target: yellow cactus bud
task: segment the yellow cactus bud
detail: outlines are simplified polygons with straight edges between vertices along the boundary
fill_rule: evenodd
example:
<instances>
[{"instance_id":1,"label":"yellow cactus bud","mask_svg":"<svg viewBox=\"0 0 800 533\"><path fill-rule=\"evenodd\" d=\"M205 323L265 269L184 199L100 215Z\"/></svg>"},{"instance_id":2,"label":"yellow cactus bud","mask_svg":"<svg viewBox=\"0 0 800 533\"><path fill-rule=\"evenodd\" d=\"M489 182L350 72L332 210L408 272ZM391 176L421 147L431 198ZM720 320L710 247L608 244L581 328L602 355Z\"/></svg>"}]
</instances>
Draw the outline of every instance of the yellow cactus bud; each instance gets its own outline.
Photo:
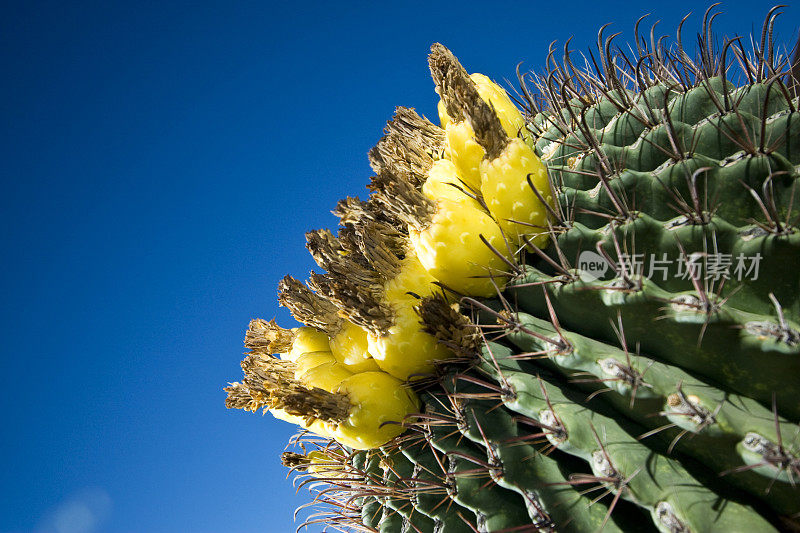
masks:
<instances>
[{"instance_id":1,"label":"yellow cactus bud","mask_svg":"<svg viewBox=\"0 0 800 533\"><path fill-rule=\"evenodd\" d=\"M463 204L443 199L437 201L437 209L428 227L421 231L409 228L410 241L421 263L431 275L449 288L464 295L486 297L494 296L498 289L502 289L508 278L503 273L507 267L506 262L487 246L481 239L481 235L498 251L502 253L508 250L499 226L485 211Z\"/></svg>"},{"instance_id":2,"label":"yellow cactus bud","mask_svg":"<svg viewBox=\"0 0 800 533\"><path fill-rule=\"evenodd\" d=\"M340 443L355 449L372 449L383 445L393 438L405 431L401 424L408 415L419 412L419 401L415 393L399 380L383 372L364 372L345 379L338 388L337 394L345 395L352 404L347 418L339 423L333 432L334 438Z\"/></svg>"},{"instance_id":3,"label":"yellow cactus bud","mask_svg":"<svg viewBox=\"0 0 800 533\"><path fill-rule=\"evenodd\" d=\"M509 240L518 245L522 242L521 236L525 235L537 246L542 247L547 241L547 209L530 187L527 180L528 176L536 189L547 202L552 205L552 194L549 187L545 166L528 145L519 138L511 138L497 158L482 161L481 166L482 185L481 190L485 202Z\"/></svg>"}]
</instances>

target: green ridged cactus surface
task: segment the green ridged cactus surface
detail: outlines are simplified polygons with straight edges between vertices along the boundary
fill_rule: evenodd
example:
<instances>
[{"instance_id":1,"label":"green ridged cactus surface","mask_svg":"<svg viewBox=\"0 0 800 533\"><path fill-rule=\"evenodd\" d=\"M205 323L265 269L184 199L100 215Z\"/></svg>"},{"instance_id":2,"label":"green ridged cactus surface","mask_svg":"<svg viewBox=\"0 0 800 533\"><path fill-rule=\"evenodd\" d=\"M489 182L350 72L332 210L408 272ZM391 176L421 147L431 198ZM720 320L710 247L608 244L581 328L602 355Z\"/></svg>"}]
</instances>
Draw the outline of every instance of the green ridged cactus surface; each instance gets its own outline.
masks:
<instances>
[{"instance_id":1,"label":"green ridged cactus surface","mask_svg":"<svg viewBox=\"0 0 800 533\"><path fill-rule=\"evenodd\" d=\"M670 533L800 531L800 229L800 50L786 51L773 41L774 8L748 50L741 39L719 41L712 31L713 10L706 11L695 55L683 49L683 23L673 44L637 33L635 52L623 53L601 29L591 69L577 67L569 50L544 73L519 75L520 86L513 96L482 74L469 74L448 49L435 43L428 60L439 101L439 124L400 106L368 158L374 171L367 200L349 197L335 206L339 229L309 231L306 244L319 267L305 283L288 276L279 284L279 300L303 326L289 329L258 319L248 329L242 381L226 386L228 407L267 412L301 427L293 451L282 460L315 495L305 526L365 532L659 532Z\"/></svg>"}]
</instances>

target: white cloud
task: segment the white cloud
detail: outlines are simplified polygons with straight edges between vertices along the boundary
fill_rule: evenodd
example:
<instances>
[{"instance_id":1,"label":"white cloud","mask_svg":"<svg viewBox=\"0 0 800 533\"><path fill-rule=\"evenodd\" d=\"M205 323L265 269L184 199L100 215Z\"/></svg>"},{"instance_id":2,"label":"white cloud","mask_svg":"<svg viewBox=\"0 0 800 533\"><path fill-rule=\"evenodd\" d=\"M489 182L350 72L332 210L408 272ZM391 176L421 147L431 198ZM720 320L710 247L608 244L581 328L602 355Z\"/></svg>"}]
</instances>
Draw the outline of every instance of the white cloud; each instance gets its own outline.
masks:
<instances>
[{"instance_id":1,"label":"white cloud","mask_svg":"<svg viewBox=\"0 0 800 533\"><path fill-rule=\"evenodd\" d=\"M112 500L105 490L98 488L87 488L78 491L68 496L46 513L35 529L35 533L95 533L111 515Z\"/></svg>"}]
</instances>

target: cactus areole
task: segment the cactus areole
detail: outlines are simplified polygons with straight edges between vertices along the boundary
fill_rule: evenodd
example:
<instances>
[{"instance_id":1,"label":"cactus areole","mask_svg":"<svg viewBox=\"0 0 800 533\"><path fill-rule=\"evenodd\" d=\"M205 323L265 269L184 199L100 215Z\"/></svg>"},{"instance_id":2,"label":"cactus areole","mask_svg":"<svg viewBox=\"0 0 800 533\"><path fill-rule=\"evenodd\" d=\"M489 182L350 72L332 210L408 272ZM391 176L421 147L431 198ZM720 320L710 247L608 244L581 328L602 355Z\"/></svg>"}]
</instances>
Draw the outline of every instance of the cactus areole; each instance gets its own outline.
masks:
<instances>
[{"instance_id":1,"label":"cactus areole","mask_svg":"<svg viewBox=\"0 0 800 533\"><path fill-rule=\"evenodd\" d=\"M279 300L304 326L290 330L257 318L247 331L243 379L226 387L228 407L267 412L300 426L296 451L284 453L284 463L315 489L315 510L306 522L344 531L402 532L657 531L670 533L800 531L800 234L797 213L800 208L800 70L798 51L788 52L773 42L774 8L748 48L740 38L720 42L712 32L713 10L706 11L695 55L684 50L680 25L674 42L638 33L634 51L623 52L602 29L587 63L565 47L560 62L552 48L545 73L519 75L520 87L511 94L482 74L469 74L447 47L434 43L428 60L439 101L437 125L407 107L399 107L368 159L374 171L367 199L346 198L335 205L340 227L308 232L306 245L320 268L304 283L288 276L279 284Z\"/></svg>"}]
</instances>

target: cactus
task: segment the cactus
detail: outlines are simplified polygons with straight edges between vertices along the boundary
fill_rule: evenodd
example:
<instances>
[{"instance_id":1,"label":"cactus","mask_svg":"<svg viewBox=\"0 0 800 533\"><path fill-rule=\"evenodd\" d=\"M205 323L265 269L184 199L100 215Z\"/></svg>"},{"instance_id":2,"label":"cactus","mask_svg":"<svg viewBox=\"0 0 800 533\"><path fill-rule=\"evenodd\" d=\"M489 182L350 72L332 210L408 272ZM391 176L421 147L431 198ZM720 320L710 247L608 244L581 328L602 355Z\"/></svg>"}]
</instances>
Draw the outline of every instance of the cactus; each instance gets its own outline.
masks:
<instances>
[{"instance_id":1,"label":"cactus","mask_svg":"<svg viewBox=\"0 0 800 533\"><path fill-rule=\"evenodd\" d=\"M257 318L247 331L243 381L227 386L227 407L264 411L300 426L296 452L285 452L282 461L315 491L315 510L303 525L322 524L344 531L460 533L474 531L657 531L675 533L718 531L800 531L800 238L795 211L800 204L800 46L792 59L776 51L772 29L779 8L773 8L750 51L737 39L717 43L711 27L716 13L706 11L696 58L683 50L681 22L674 45L637 33L636 54L624 54L600 31L592 69L576 68L567 47L561 64L549 57L547 73L519 76L521 90L513 97L483 74L469 74L446 47L434 43L428 60L439 100L439 125L401 106L368 158L374 171L368 199L346 198L335 207L339 229L308 232L307 247L320 268L304 283L288 276L279 283L279 300L304 326L290 330Z\"/></svg>"}]
</instances>

